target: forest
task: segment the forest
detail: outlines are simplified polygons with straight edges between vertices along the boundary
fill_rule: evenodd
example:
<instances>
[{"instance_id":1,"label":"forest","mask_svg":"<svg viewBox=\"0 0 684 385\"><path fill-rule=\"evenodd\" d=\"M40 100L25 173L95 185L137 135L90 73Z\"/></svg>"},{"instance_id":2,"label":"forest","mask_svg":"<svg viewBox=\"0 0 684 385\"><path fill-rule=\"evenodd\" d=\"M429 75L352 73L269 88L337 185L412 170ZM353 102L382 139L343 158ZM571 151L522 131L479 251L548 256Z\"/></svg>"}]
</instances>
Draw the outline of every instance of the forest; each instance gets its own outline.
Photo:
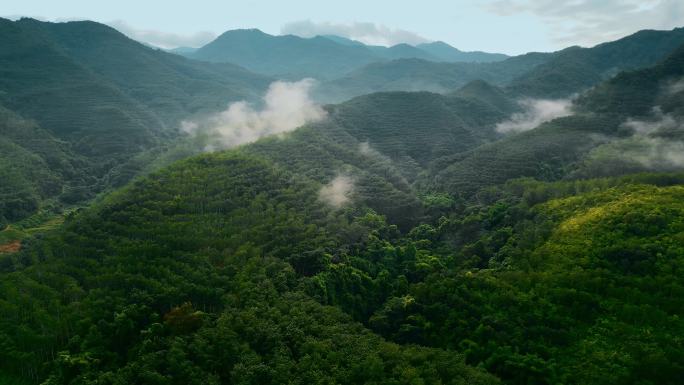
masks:
<instances>
[{"instance_id":1,"label":"forest","mask_svg":"<svg viewBox=\"0 0 684 385\"><path fill-rule=\"evenodd\" d=\"M565 385L680 384L684 375L684 127L684 30L646 31L592 48L573 47L549 54L529 54L482 63L434 62L409 57L370 63L326 82L344 84L350 94L375 70L393 78L397 73L379 67L419 66L418 75L447 76L448 92L404 89L400 75L394 86L319 107L320 119L237 146L226 146L220 131L170 130L181 116L201 123L228 100L257 102L281 67L268 62L271 73L262 75L216 59L202 61L147 47L95 22L52 23L0 20L0 274L0 385L237 384L456 384ZM579 92L562 114L510 133L500 127L517 127L530 113L522 97L560 98Z\"/></svg>"}]
</instances>

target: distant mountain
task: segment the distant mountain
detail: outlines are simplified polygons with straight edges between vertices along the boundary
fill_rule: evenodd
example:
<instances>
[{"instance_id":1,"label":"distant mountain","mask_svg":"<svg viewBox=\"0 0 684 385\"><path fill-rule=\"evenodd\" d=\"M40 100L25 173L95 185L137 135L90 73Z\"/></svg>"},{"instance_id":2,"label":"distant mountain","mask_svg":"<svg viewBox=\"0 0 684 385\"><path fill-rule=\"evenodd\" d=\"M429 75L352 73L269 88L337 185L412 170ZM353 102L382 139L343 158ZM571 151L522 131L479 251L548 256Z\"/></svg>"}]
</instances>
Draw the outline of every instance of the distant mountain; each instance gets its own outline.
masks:
<instances>
[{"instance_id":1,"label":"distant mountain","mask_svg":"<svg viewBox=\"0 0 684 385\"><path fill-rule=\"evenodd\" d=\"M403 58L414 58L433 61L493 61L505 58L503 55L480 53L475 54L463 53L443 43L436 45L424 45L428 49L407 44L400 44L390 47L366 45L360 42L333 35L318 36L311 38L304 38L292 35L280 36L273 36L256 29L228 31L195 52L176 52L203 61L234 63L258 73L289 78L313 77L322 80L334 79L370 63Z\"/></svg>"},{"instance_id":2,"label":"distant mountain","mask_svg":"<svg viewBox=\"0 0 684 385\"><path fill-rule=\"evenodd\" d=\"M378 46L368 46L372 51L384 59L392 60L399 59L418 59L432 61L440 61L440 59L421 49L408 44L398 44L390 47Z\"/></svg>"},{"instance_id":3,"label":"distant mountain","mask_svg":"<svg viewBox=\"0 0 684 385\"><path fill-rule=\"evenodd\" d=\"M344 100L367 93L389 91L412 91L451 92L474 80L483 80L491 84L504 88L506 92L516 97L549 98L565 98L598 84L623 70L642 68L656 64L684 42L684 27L670 31L643 31L616 41L602 44L592 48L571 47L554 53L530 53L495 62L481 63L438 63L428 60L406 59L372 63L326 83L321 88L321 99L332 102Z\"/></svg>"},{"instance_id":4,"label":"distant mountain","mask_svg":"<svg viewBox=\"0 0 684 385\"><path fill-rule=\"evenodd\" d=\"M320 35L323 37L343 45L354 46L364 46L364 44L358 41L336 35Z\"/></svg>"},{"instance_id":5,"label":"distant mountain","mask_svg":"<svg viewBox=\"0 0 684 385\"><path fill-rule=\"evenodd\" d=\"M621 71L641 68L653 65L668 56L671 52L684 43L684 28L679 28L669 31L662 31L644 30L616 41L600 44L591 48L570 47L556 53L552 59L528 73L524 74L512 81L508 88L514 94L531 97L557 98L564 97L587 89L615 75Z\"/></svg>"},{"instance_id":6,"label":"distant mountain","mask_svg":"<svg viewBox=\"0 0 684 385\"><path fill-rule=\"evenodd\" d=\"M482 63L500 61L507 59L509 56L504 54L490 53L479 51L465 52L457 49L448 44L441 41L418 44L416 47L426 52L439 60L449 62L478 62Z\"/></svg>"},{"instance_id":7,"label":"distant mountain","mask_svg":"<svg viewBox=\"0 0 684 385\"><path fill-rule=\"evenodd\" d=\"M214 40L188 56L195 59L213 62L224 62L237 64L255 72L270 75L292 78L312 77L322 79L339 76L351 70L380 59L367 47L339 43L325 37L303 38L291 35L283 36L273 36L256 29L227 31Z\"/></svg>"},{"instance_id":8,"label":"distant mountain","mask_svg":"<svg viewBox=\"0 0 684 385\"><path fill-rule=\"evenodd\" d=\"M554 55L549 53L531 53L510 58L503 61L487 63L452 63L438 62L416 59L401 59L390 61L373 63L352 72L344 76L325 83L318 90L320 99L331 102L342 101L357 96L374 92L397 91L427 91L441 93L452 92L474 80L483 80L489 83L501 86L530 71L535 67L549 60Z\"/></svg>"},{"instance_id":9,"label":"distant mountain","mask_svg":"<svg viewBox=\"0 0 684 385\"><path fill-rule=\"evenodd\" d=\"M456 62L481 62L479 63L501 61L507 59L509 55L479 51L465 52L460 50L442 41L435 41L437 42L423 43L414 46L407 44L399 44L390 47L367 45L372 50L381 56L388 59L411 58L416 58L433 61ZM335 35L321 35L324 37L343 45L354 46L364 46L364 44L358 41Z\"/></svg>"},{"instance_id":10,"label":"distant mountain","mask_svg":"<svg viewBox=\"0 0 684 385\"><path fill-rule=\"evenodd\" d=\"M194 53L197 49L198 48L190 47L179 47L175 48L169 49L166 51L173 53L181 55L188 55Z\"/></svg>"}]
</instances>

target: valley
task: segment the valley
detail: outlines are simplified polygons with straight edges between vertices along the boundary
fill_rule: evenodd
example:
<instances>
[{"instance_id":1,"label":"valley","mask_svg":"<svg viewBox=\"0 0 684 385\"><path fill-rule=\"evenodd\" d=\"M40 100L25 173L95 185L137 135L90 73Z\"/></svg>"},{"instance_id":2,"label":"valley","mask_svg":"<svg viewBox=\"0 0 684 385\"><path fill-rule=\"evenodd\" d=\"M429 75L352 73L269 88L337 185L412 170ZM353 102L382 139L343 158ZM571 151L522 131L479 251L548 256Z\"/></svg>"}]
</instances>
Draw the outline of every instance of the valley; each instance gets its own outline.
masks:
<instances>
[{"instance_id":1,"label":"valley","mask_svg":"<svg viewBox=\"0 0 684 385\"><path fill-rule=\"evenodd\" d=\"M26 19L0 19L0 384L678 384L684 376L684 156L684 29L642 31L592 47L511 56L482 52L464 52L441 42L376 47L339 36L274 36L255 29L231 30L198 49L164 50L144 45L105 25L89 21L55 23Z\"/></svg>"}]
</instances>

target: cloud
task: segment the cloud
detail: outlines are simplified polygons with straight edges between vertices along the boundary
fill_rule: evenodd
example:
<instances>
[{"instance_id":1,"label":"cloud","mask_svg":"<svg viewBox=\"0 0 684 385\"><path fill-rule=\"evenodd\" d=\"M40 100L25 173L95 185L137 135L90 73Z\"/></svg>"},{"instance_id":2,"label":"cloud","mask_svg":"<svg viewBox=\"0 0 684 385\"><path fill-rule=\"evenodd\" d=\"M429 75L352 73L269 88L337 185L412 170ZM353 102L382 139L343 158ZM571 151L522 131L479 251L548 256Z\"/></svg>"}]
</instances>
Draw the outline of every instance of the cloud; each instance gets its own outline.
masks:
<instances>
[{"instance_id":1,"label":"cloud","mask_svg":"<svg viewBox=\"0 0 684 385\"><path fill-rule=\"evenodd\" d=\"M120 20L105 23L116 29L130 38L148 44L161 48L166 49L181 47L190 47L195 48L203 46L216 38L216 34L208 31L203 31L188 35L183 35L155 30L143 29L138 29L133 27L125 22Z\"/></svg>"},{"instance_id":2,"label":"cloud","mask_svg":"<svg viewBox=\"0 0 684 385\"><path fill-rule=\"evenodd\" d=\"M309 94L316 81L312 79L305 79L295 82L289 82L279 81L272 83L263 99L265 104L262 109L258 110L245 101L236 102L229 105L228 109L200 122L194 121L181 121L181 128L184 132L194 135L206 135L214 142L208 146L207 150L224 149L256 141L261 137L286 133L308 123L323 120L326 116L326 112L310 98Z\"/></svg>"},{"instance_id":3,"label":"cloud","mask_svg":"<svg viewBox=\"0 0 684 385\"><path fill-rule=\"evenodd\" d=\"M629 128L635 135L647 135L666 132L676 130L684 130L684 125L671 114L664 114L658 106L653 109L653 117L649 120L639 120L631 118L628 119L621 125L625 128Z\"/></svg>"},{"instance_id":4,"label":"cloud","mask_svg":"<svg viewBox=\"0 0 684 385\"><path fill-rule=\"evenodd\" d=\"M361 154L366 156L373 157L383 157L380 153L372 147L371 147L369 142L368 141L364 141L364 142L359 143L359 147L358 149Z\"/></svg>"},{"instance_id":5,"label":"cloud","mask_svg":"<svg viewBox=\"0 0 684 385\"><path fill-rule=\"evenodd\" d=\"M642 120L636 119L628 119L622 124L623 128L629 129L632 135L627 138L615 140L603 146L597 147L588 158L598 164L620 161L626 164L636 164L649 170L654 170L666 171L684 168L684 142L680 139L684 137L684 120L670 114L664 114L657 106L651 118Z\"/></svg>"},{"instance_id":6,"label":"cloud","mask_svg":"<svg viewBox=\"0 0 684 385\"><path fill-rule=\"evenodd\" d=\"M523 13L528 13L539 17L543 22L552 27L554 39L559 43L592 46L601 42L618 39L641 29L670 29L681 26L684 15L684 0L579 0L567 1L545 0L495 0L487 3L484 7L489 11L498 15L505 16Z\"/></svg>"},{"instance_id":7,"label":"cloud","mask_svg":"<svg viewBox=\"0 0 684 385\"><path fill-rule=\"evenodd\" d=\"M324 202L335 208L340 208L350 201L350 196L354 189L354 183L351 177L339 173L331 182L321 188L319 192L319 199Z\"/></svg>"},{"instance_id":8,"label":"cloud","mask_svg":"<svg viewBox=\"0 0 684 385\"><path fill-rule=\"evenodd\" d=\"M678 141L674 141L657 137L643 137L633 141L633 146L629 151L623 152L622 156L630 158L650 169L673 168L671 167L679 168L684 167L684 142Z\"/></svg>"},{"instance_id":9,"label":"cloud","mask_svg":"<svg viewBox=\"0 0 684 385\"><path fill-rule=\"evenodd\" d=\"M429 40L412 32L400 29L393 29L386 26L368 22L364 22L346 23L347 24L324 22L318 23L308 20L286 23L281 29L281 34L290 34L305 37L312 37L320 35L335 35L359 41L366 44L375 45L391 46L402 43L412 44L412 45L429 42Z\"/></svg>"},{"instance_id":10,"label":"cloud","mask_svg":"<svg viewBox=\"0 0 684 385\"><path fill-rule=\"evenodd\" d=\"M550 100L540 99L526 99L519 102L525 111L513 114L509 120L497 124L496 131L500 133L514 133L526 131L533 129L545 122L561 117L571 115L572 100L568 99Z\"/></svg>"},{"instance_id":11,"label":"cloud","mask_svg":"<svg viewBox=\"0 0 684 385\"><path fill-rule=\"evenodd\" d=\"M674 81L669 84L666 91L668 95L673 95L681 92L684 91L684 78L683 78L676 81Z\"/></svg>"}]
</instances>

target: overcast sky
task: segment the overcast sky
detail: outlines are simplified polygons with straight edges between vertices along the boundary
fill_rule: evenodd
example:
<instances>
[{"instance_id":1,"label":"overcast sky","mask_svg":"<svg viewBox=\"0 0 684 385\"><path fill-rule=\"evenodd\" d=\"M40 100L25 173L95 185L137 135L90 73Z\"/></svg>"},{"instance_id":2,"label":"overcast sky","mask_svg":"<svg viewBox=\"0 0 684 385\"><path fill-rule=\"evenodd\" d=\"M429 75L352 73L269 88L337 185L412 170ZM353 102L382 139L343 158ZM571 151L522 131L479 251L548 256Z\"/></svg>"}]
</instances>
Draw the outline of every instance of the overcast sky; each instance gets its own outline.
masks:
<instances>
[{"instance_id":1,"label":"overcast sky","mask_svg":"<svg viewBox=\"0 0 684 385\"><path fill-rule=\"evenodd\" d=\"M238 28L257 28L272 34L290 33L305 36L320 34L338 34L370 43L388 45L404 42L411 43L442 40L462 50L479 50L517 54L533 51L552 51L571 45L590 46L627 35L642 29L670 29L684 25L684 0L423 0L419 1L387 0L344 0L334 1L312 0L244 0L238 1L196 0L188 2L149 0L121 0L105 2L89 0L5 0L0 8L3 17L29 16L52 21L88 19L110 24L135 39L166 48L181 46L200 46L226 30Z\"/></svg>"}]
</instances>

